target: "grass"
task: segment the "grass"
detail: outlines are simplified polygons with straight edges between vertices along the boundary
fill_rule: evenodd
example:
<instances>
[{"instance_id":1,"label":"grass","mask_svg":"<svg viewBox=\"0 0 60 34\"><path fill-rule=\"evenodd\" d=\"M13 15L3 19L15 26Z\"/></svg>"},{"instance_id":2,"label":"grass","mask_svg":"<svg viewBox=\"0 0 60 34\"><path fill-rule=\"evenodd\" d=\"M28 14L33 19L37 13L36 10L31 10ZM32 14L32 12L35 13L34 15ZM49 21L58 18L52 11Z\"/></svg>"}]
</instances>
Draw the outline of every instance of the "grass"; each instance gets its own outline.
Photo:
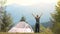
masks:
<instances>
[{"instance_id":1,"label":"grass","mask_svg":"<svg viewBox=\"0 0 60 34\"><path fill-rule=\"evenodd\" d=\"M35 33L10 33L4 32L0 32L0 34L53 34L48 32L46 33L47 32Z\"/></svg>"}]
</instances>

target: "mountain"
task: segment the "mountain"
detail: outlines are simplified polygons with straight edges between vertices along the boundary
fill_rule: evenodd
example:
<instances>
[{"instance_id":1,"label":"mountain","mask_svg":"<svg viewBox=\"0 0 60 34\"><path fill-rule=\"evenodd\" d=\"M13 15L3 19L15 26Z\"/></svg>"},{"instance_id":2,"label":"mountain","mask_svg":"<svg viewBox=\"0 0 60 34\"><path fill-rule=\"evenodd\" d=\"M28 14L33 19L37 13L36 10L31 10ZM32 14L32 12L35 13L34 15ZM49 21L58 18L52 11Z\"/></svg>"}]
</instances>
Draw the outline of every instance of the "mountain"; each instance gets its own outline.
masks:
<instances>
[{"instance_id":1,"label":"mountain","mask_svg":"<svg viewBox=\"0 0 60 34\"><path fill-rule=\"evenodd\" d=\"M47 27L51 28L53 24L53 23L49 21L47 22L41 23L43 26L47 28Z\"/></svg>"},{"instance_id":2,"label":"mountain","mask_svg":"<svg viewBox=\"0 0 60 34\"><path fill-rule=\"evenodd\" d=\"M42 3L43 4L39 4L31 6L23 6L16 4L7 5L6 10L9 14L10 12L13 18L14 23L18 23L22 16L25 16L26 17L26 21L30 22L29 23L29 24L34 25L35 24L35 20L33 16L32 17L32 13L36 13L40 14L42 11L43 14L40 20L41 24L42 22L46 22L49 21L49 17L51 17L50 14L50 13L54 11L54 8L55 4L51 4L45 3L46 4Z\"/></svg>"}]
</instances>

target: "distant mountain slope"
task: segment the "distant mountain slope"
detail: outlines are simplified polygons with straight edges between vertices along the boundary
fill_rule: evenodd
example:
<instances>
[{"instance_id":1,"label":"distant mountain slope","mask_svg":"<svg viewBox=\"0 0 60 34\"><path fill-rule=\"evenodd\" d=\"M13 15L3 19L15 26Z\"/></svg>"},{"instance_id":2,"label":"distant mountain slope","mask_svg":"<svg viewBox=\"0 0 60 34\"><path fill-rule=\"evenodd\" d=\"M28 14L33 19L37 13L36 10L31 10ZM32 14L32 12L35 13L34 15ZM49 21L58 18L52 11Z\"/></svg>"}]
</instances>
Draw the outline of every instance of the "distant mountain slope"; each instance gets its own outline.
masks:
<instances>
[{"instance_id":1,"label":"distant mountain slope","mask_svg":"<svg viewBox=\"0 0 60 34\"><path fill-rule=\"evenodd\" d=\"M53 24L52 22L48 21L49 22L41 23L44 27L48 28L46 27L50 27L51 28Z\"/></svg>"},{"instance_id":2,"label":"distant mountain slope","mask_svg":"<svg viewBox=\"0 0 60 34\"><path fill-rule=\"evenodd\" d=\"M44 22L49 21L50 13L54 11L54 6L55 8L54 4L44 3L40 4L39 4L31 6L23 6L16 4L7 5L6 10L9 14L10 12L12 16L15 23L19 21L22 15L26 17L27 21L31 23L29 24L33 23L32 26L35 22L34 17L33 18L32 13L39 13L39 15L42 11L43 14L41 18L41 22Z\"/></svg>"}]
</instances>

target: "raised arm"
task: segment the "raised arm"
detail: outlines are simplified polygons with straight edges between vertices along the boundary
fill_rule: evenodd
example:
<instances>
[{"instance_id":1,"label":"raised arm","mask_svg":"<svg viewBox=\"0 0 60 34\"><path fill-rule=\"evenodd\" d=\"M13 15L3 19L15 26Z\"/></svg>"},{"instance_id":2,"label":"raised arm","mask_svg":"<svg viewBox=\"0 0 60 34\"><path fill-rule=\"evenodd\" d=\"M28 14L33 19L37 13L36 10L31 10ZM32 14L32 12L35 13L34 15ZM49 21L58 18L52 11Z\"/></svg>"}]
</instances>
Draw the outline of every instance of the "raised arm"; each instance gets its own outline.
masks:
<instances>
[{"instance_id":1,"label":"raised arm","mask_svg":"<svg viewBox=\"0 0 60 34\"><path fill-rule=\"evenodd\" d=\"M38 16L40 16L40 17L44 14L42 14Z\"/></svg>"}]
</instances>

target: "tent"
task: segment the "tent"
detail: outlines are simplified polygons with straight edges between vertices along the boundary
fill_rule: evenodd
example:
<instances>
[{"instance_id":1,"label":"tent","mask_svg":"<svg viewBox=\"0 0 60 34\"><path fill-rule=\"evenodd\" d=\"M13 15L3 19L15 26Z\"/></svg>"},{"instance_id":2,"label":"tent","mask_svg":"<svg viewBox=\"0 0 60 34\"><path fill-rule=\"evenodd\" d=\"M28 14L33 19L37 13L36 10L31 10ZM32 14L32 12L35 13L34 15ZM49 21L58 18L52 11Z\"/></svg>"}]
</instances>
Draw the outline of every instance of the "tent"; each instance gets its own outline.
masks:
<instances>
[{"instance_id":1,"label":"tent","mask_svg":"<svg viewBox=\"0 0 60 34\"><path fill-rule=\"evenodd\" d=\"M34 33L33 29L32 28L29 24L24 21L20 21L17 25L10 29L8 32L13 33Z\"/></svg>"}]
</instances>

